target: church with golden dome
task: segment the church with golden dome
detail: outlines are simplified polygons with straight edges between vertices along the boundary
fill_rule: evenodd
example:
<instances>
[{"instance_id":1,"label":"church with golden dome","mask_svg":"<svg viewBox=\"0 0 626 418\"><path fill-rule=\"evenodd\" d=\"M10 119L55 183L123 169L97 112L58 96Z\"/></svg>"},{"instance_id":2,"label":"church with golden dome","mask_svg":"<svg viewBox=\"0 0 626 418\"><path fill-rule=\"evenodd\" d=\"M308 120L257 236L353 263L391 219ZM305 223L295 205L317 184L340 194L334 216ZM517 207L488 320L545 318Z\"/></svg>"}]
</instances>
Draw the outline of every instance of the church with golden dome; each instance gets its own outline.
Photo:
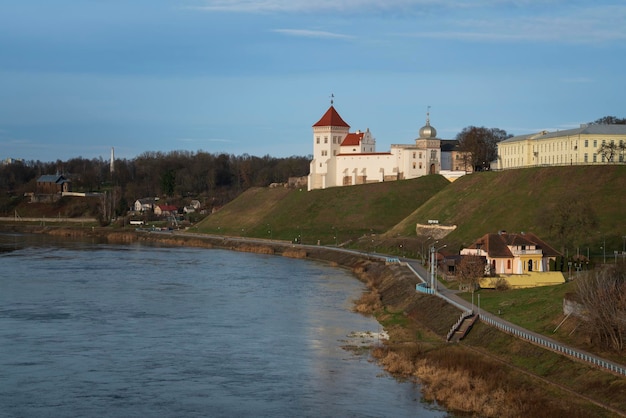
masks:
<instances>
[{"instance_id":1,"label":"church with golden dome","mask_svg":"<svg viewBox=\"0 0 626 418\"><path fill-rule=\"evenodd\" d=\"M376 141L369 130L350 132L350 126L340 117L331 100L331 105L321 118L313 126L313 159L310 164L310 172L308 176L308 190L416 178L428 174L439 174L441 170L441 142L434 127L430 125L430 111L426 116L426 123L419 131L419 137L411 144L392 144L389 152L376 152Z\"/></svg>"}]
</instances>

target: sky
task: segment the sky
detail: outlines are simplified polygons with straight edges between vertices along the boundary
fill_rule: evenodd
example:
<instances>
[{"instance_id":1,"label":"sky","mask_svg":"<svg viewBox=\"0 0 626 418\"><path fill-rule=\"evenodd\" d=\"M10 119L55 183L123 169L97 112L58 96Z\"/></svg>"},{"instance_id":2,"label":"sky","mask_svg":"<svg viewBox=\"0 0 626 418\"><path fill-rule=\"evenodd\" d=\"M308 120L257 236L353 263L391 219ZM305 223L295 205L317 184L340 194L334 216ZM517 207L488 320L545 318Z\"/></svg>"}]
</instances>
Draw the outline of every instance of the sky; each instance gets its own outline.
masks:
<instances>
[{"instance_id":1,"label":"sky","mask_svg":"<svg viewBox=\"0 0 626 418\"><path fill-rule=\"evenodd\" d=\"M517 136L538 131L570 129L608 115L626 117L626 1L615 0L269 0L0 0L0 158L53 161L78 157L108 159L113 146L117 158L131 159L146 152L185 151L280 157L311 155L313 145L312 126L325 113L331 102L353 131L371 129L379 152L388 151L391 144L413 144L430 108L430 121L442 139L454 139L463 128L474 125L502 129Z\"/></svg>"}]
</instances>

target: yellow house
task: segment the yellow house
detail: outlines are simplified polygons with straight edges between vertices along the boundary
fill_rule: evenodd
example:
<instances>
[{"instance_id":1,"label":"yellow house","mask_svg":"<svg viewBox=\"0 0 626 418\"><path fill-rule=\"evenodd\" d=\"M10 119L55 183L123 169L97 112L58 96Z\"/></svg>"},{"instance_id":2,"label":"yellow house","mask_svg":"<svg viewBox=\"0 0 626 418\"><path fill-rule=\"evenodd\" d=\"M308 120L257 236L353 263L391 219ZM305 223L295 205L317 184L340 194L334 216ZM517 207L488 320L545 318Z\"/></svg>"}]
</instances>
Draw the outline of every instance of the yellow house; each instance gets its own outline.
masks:
<instances>
[{"instance_id":1,"label":"yellow house","mask_svg":"<svg viewBox=\"0 0 626 418\"><path fill-rule=\"evenodd\" d=\"M507 169L540 166L586 165L599 164L626 163L626 125L614 124L590 124L574 129L552 132L544 131L532 134L512 137L497 144L497 169ZM602 145L612 143L615 147L614 155L610 156L599 151Z\"/></svg>"},{"instance_id":2,"label":"yellow house","mask_svg":"<svg viewBox=\"0 0 626 418\"><path fill-rule=\"evenodd\" d=\"M461 255L472 255L485 257L489 272L495 274L526 274L530 272L545 272L550 271L550 261L554 261L561 254L532 233L509 233L502 231L498 233L489 233L480 238L467 248L461 250Z\"/></svg>"}]
</instances>

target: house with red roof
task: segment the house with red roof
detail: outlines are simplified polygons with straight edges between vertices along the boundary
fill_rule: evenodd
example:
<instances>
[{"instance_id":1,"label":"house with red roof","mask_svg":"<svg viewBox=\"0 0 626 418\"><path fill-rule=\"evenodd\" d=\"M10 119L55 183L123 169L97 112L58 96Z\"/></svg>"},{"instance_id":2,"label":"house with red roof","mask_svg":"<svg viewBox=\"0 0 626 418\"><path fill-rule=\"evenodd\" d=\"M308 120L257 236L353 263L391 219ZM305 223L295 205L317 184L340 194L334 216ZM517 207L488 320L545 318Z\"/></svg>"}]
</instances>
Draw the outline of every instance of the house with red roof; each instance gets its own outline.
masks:
<instances>
[{"instance_id":1,"label":"house with red roof","mask_svg":"<svg viewBox=\"0 0 626 418\"><path fill-rule=\"evenodd\" d=\"M550 264L555 261L561 254L533 233L509 233L502 231L497 233L488 233L478 239L468 247L461 250L460 254L484 257L492 274L519 275L534 272L550 272Z\"/></svg>"},{"instance_id":2,"label":"house with red roof","mask_svg":"<svg viewBox=\"0 0 626 418\"><path fill-rule=\"evenodd\" d=\"M176 206L170 205L156 205L154 209L154 211L155 215L162 216L168 216L175 215L178 213L178 209Z\"/></svg>"},{"instance_id":3,"label":"house with red roof","mask_svg":"<svg viewBox=\"0 0 626 418\"><path fill-rule=\"evenodd\" d=\"M308 176L308 190L370 183L414 178L428 174L440 173L441 167L441 147L435 128L430 125L429 114L427 112L426 125L420 129L419 136L413 144L399 145L392 145L390 152L377 152L375 139L369 130L350 132L350 127L339 114L331 101L331 105L321 118L313 126L313 159L310 164L310 172Z\"/></svg>"}]
</instances>

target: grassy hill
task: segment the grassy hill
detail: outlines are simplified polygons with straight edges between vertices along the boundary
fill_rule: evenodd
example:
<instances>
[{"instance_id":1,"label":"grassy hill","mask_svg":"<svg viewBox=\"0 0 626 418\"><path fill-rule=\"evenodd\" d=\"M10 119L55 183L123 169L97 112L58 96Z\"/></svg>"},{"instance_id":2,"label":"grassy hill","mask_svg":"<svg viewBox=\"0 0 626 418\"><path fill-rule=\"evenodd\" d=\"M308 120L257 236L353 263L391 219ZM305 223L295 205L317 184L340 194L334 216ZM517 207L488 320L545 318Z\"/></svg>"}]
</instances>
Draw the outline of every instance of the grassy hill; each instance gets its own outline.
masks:
<instances>
[{"instance_id":1,"label":"grassy hill","mask_svg":"<svg viewBox=\"0 0 626 418\"><path fill-rule=\"evenodd\" d=\"M411 180L370 184L351 187L341 187L307 192L306 189L264 188L250 189L216 213L209 216L196 227L200 232L291 240L301 237L303 243L315 243L319 240L322 245L330 245L347 241L365 235L382 234L404 219L433 196L448 186L449 182L440 176L428 176Z\"/></svg>"},{"instance_id":2,"label":"grassy hill","mask_svg":"<svg viewBox=\"0 0 626 418\"><path fill-rule=\"evenodd\" d=\"M614 250L622 250L623 238L626 234L626 165L610 165L531 168L498 172L486 172L467 175L450 184L440 176L427 176L412 180L310 191L301 190L256 188L249 190L198 225L198 229L202 232L292 240L300 235L304 243L319 243L326 245L340 243L366 236L379 249L397 249L400 238L408 251L411 245L416 252L421 239L416 236L415 225L436 218L442 225L456 225L457 229L444 239L450 248L457 248L488 232L503 230L511 232L532 231L560 249L556 238L551 236L548 225L557 208L569 199L588 203L597 220L597 226L589 231L584 231L584 239L578 243L581 252L601 255L606 241L606 254L612 258ZM576 251L575 243L568 245L570 254Z\"/></svg>"},{"instance_id":3,"label":"grassy hill","mask_svg":"<svg viewBox=\"0 0 626 418\"><path fill-rule=\"evenodd\" d=\"M391 229L390 233L408 233L418 223L425 223L429 219L438 219L443 225L456 225L457 229L445 238L452 245L465 245L485 233L506 230L510 232L533 231L559 249L560 244L549 230L548 223L555 218L557 212L572 199L589 205L589 210L596 214L597 226L592 230L586 231L578 244L583 252L589 247L591 253L600 253L605 239L607 252L613 257L613 250L622 250L623 238L626 233L626 166L579 166L532 168L499 172L478 173L460 178L417 209L403 221ZM568 245L570 251L575 251L575 242Z\"/></svg>"}]
</instances>

